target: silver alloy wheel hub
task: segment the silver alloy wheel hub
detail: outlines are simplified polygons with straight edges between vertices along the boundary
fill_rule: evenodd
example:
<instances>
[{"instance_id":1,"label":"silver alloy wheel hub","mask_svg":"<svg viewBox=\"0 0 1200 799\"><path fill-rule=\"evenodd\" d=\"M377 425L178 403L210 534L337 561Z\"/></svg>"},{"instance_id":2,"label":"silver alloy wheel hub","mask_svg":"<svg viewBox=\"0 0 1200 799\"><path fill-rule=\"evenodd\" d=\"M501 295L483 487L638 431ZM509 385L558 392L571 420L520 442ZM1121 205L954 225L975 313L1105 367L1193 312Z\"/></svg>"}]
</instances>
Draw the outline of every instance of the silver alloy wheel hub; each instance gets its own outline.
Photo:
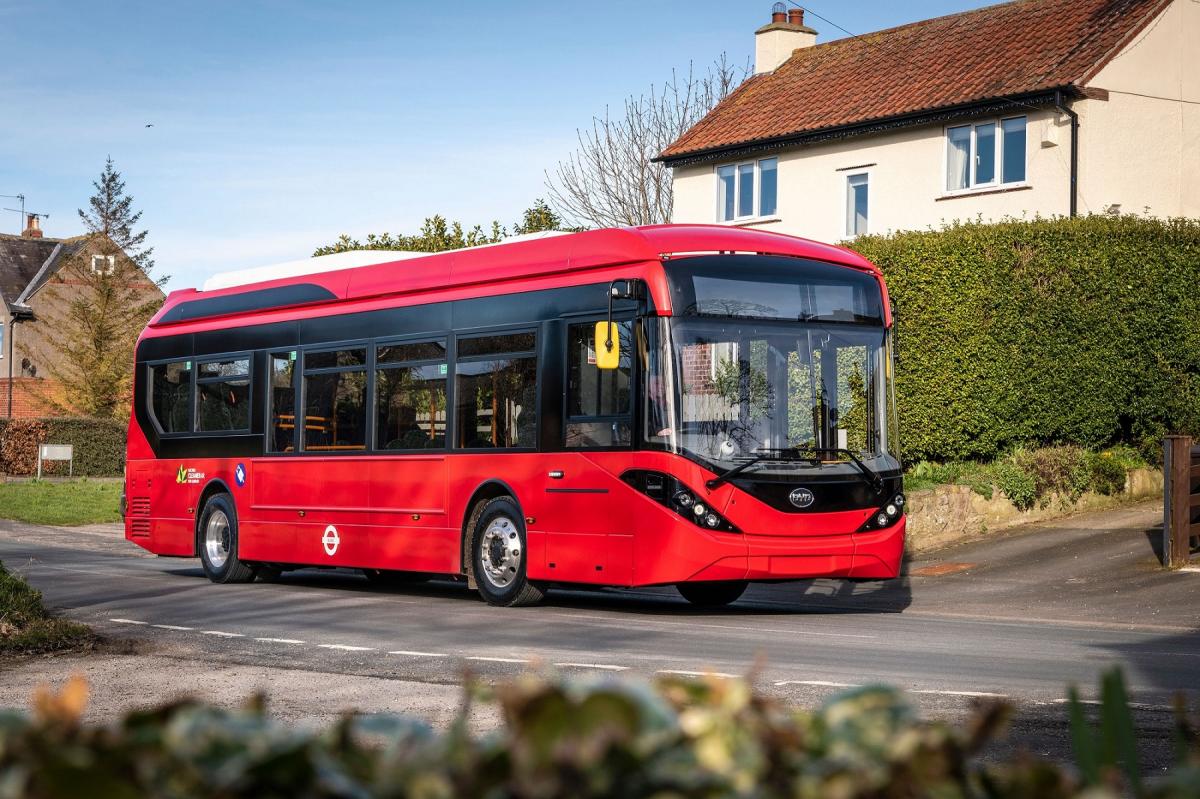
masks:
<instances>
[{"instance_id":1,"label":"silver alloy wheel hub","mask_svg":"<svg viewBox=\"0 0 1200 799\"><path fill-rule=\"evenodd\" d=\"M483 534L480 550L480 565L483 576L492 587L499 589L507 588L516 578L520 569L522 555L519 531L511 519L504 516L499 516L491 521Z\"/></svg>"},{"instance_id":2,"label":"silver alloy wheel hub","mask_svg":"<svg viewBox=\"0 0 1200 799\"><path fill-rule=\"evenodd\" d=\"M210 515L205 528L205 539L204 543L206 556L208 561L212 567L219 570L224 566L230 553L230 527L228 518L223 511L217 510Z\"/></svg>"}]
</instances>

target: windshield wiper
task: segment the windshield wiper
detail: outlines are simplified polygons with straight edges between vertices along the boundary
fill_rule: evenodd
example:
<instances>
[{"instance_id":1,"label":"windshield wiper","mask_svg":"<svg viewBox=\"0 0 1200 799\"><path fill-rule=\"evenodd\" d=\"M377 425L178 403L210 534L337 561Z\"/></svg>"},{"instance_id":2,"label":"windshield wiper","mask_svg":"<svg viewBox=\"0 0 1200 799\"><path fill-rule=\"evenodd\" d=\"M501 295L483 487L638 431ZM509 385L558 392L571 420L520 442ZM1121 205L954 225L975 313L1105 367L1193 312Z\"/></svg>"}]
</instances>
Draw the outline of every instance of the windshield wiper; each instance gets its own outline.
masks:
<instances>
[{"instance_id":1,"label":"windshield wiper","mask_svg":"<svg viewBox=\"0 0 1200 799\"><path fill-rule=\"evenodd\" d=\"M794 448L786 449L770 449L760 448L752 453L751 459L732 468L707 481L706 486L711 490L739 475L756 464L765 460L803 461L816 465L820 459L801 456L800 450Z\"/></svg>"},{"instance_id":2,"label":"windshield wiper","mask_svg":"<svg viewBox=\"0 0 1200 799\"><path fill-rule=\"evenodd\" d=\"M836 448L811 448L803 451L820 454L827 453L846 455L861 473L864 478L876 493L882 493L884 489L884 482L881 476L864 463L850 449Z\"/></svg>"},{"instance_id":3,"label":"windshield wiper","mask_svg":"<svg viewBox=\"0 0 1200 799\"><path fill-rule=\"evenodd\" d=\"M877 493L882 493L885 487L882 477L864 463L850 449L834 448L789 448L787 449L763 449L755 450L751 459L732 468L707 481L706 486L711 490L741 474L756 464L765 460L804 461L815 465L820 463L819 457L805 457L809 452L814 455L829 454L846 455L856 467L869 485Z\"/></svg>"}]
</instances>

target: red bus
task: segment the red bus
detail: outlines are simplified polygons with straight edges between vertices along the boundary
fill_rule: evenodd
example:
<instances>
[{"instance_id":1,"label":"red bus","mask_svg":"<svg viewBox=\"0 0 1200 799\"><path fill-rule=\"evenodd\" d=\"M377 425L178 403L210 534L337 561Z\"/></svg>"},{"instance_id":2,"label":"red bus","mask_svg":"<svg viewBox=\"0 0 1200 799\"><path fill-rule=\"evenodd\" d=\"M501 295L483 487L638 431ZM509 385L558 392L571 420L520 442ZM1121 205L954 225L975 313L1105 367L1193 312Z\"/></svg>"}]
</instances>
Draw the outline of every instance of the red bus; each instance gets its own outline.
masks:
<instances>
[{"instance_id":1,"label":"red bus","mask_svg":"<svg viewBox=\"0 0 1200 799\"><path fill-rule=\"evenodd\" d=\"M879 579L898 575L906 530L893 391L891 313L882 274L851 250L782 235L716 226L665 225L562 234L438 254L356 253L219 276L200 290L173 291L139 338L127 454L125 536L154 554L200 558L206 575L218 584L269 578L296 567L352 567L381 582L455 575L495 605L533 604L553 585L674 586L692 603L720 606L739 598L748 582L820 577Z\"/></svg>"}]
</instances>

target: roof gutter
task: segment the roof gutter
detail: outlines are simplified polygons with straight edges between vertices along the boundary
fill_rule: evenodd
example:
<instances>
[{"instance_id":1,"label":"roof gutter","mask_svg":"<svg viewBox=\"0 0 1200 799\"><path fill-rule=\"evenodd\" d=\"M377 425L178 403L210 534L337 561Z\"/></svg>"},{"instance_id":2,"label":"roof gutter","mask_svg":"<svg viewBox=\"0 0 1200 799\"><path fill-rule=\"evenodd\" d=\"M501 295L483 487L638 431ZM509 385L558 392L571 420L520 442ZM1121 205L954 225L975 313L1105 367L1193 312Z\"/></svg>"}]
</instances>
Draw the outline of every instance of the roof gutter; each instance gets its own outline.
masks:
<instances>
[{"instance_id":1,"label":"roof gutter","mask_svg":"<svg viewBox=\"0 0 1200 799\"><path fill-rule=\"evenodd\" d=\"M1078 141L1079 119L1078 114L1071 109L1069 105L1064 103L1063 93L1061 89L1055 91L1055 107L1057 111L1067 116L1070 120L1070 165L1069 188L1069 216L1073 218L1077 217L1078 211Z\"/></svg>"},{"instance_id":2,"label":"roof gutter","mask_svg":"<svg viewBox=\"0 0 1200 799\"><path fill-rule=\"evenodd\" d=\"M884 132L900 128L943 122L963 117L998 112L1022 106L1054 104L1063 93L1076 91L1072 86L982 100L879 118L863 122L783 135L692 151L674 156L656 156L650 160L671 167L685 166L728 157L739 157L746 154L868 134Z\"/></svg>"}]
</instances>

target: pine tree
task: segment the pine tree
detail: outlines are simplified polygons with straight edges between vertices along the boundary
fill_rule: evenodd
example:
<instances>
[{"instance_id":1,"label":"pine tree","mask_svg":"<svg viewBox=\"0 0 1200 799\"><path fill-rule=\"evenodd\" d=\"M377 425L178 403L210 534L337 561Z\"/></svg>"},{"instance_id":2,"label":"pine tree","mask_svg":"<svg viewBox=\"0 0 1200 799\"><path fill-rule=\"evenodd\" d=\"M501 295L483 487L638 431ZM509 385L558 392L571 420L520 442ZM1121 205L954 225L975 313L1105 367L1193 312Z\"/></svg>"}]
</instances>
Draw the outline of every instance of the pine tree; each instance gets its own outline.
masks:
<instances>
[{"instance_id":1,"label":"pine tree","mask_svg":"<svg viewBox=\"0 0 1200 799\"><path fill-rule=\"evenodd\" d=\"M143 216L140 211L134 212L132 207L133 197L125 193L125 184L109 156L99 180L92 182L96 192L89 200L90 212L79 208L78 213L88 232L105 236L125 252L128 257L148 276L155 264L152 258L153 248L144 246L149 231L134 232L135 227ZM160 285L165 282L164 278L157 281Z\"/></svg>"},{"instance_id":2,"label":"pine tree","mask_svg":"<svg viewBox=\"0 0 1200 799\"><path fill-rule=\"evenodd\" d=\"M132 197L125 194L125 185L109 157L89 202L90 211L78 210L88 232L70 244L61 267L42 290L49 302L38 302L35 311L41 329L53 332L53 353L34 353L27 345L20 349L32 358L48 357L42 366L55 382L42 391L42 399L58 411L103 418L127 418L131 405L134 350L139 333L164 301L160 288L167 278L153 279L150 275L152 248L145 246L147 231L134 232L142 214L132 209Z\"/></svg>"}]
</instances>

